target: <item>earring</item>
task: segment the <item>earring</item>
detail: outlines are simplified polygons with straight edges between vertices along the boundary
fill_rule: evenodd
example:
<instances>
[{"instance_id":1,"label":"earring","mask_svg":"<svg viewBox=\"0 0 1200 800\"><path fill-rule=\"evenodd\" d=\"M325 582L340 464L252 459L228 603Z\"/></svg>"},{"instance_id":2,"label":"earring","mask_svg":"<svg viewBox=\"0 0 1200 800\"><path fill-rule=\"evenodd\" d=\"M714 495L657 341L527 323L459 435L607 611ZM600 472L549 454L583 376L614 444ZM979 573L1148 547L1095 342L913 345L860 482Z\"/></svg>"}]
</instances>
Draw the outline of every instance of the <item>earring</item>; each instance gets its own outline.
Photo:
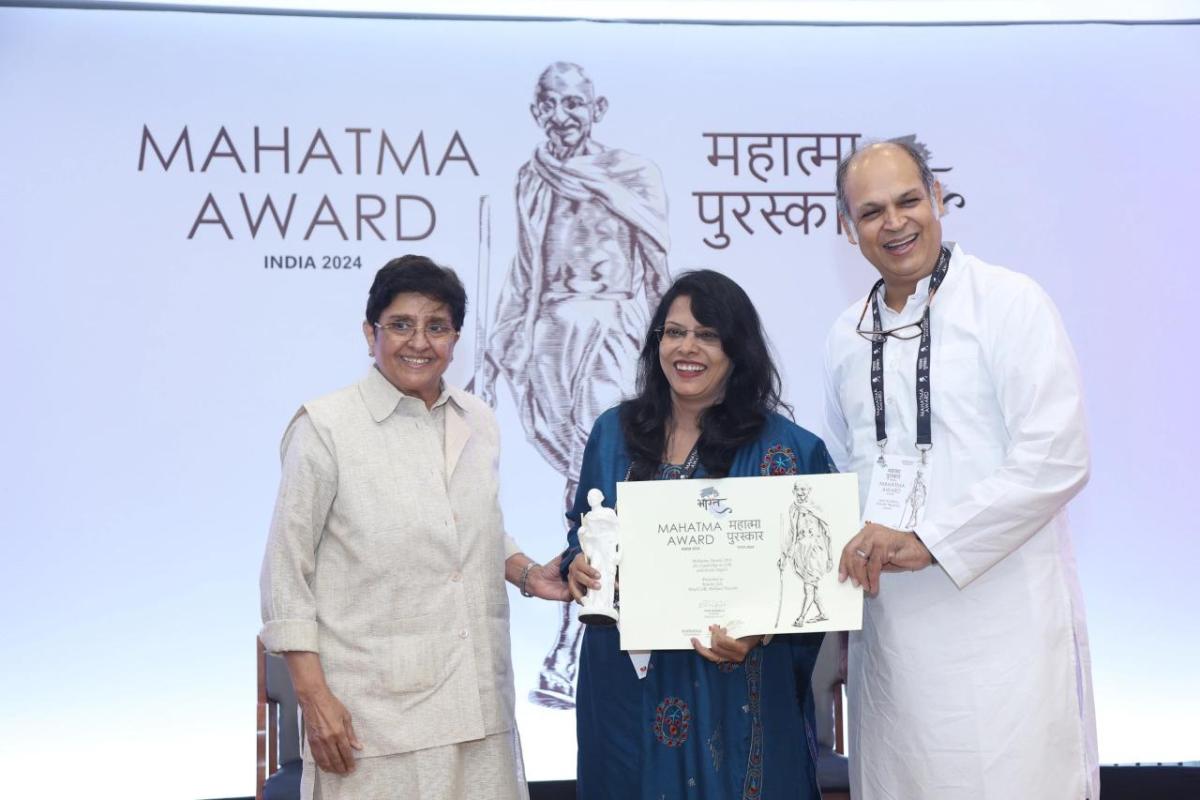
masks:
<instances>
[{"instance_id":1,"label":"earring","mask_svg":"<svg viewBox=\"0 0 1200 800\"><path fill-rule=\"evenodd\" d=\"M368 354L369 358L374 358L374 354L373 349L369 349Z\"/></svg>"}]
</instances>

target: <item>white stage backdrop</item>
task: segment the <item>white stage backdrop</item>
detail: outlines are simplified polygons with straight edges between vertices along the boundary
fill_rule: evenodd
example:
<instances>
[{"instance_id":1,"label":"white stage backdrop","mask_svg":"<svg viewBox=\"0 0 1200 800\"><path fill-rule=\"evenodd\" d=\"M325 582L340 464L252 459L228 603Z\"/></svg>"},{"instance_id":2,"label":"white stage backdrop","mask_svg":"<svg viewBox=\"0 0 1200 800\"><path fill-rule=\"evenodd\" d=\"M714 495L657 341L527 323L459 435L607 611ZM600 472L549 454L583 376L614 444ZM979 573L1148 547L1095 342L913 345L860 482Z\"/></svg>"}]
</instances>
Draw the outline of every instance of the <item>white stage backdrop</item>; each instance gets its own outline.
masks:
<instances>
[{"instance_id":1,"label":"white stage backdrop","mask_svg":"<svg viewBox=\"0 0 1200 800\"><path fill-rule=\"evenodd\" d=\"M1102 760L1106 762L1196 758L1194 670L1200 659L1192 585L1200 551L1195 514L1179 504L1194 495L1197 439L1188 398L1195 396L1195 323L1182 310L1194 290L1200 26L780 27L413 21L0 8L0 245L3 255L4 556L0 561L4 654L0 667L0 753L7 795L190 798L249 794L252 780L258 569L277 482L279 436L300 402L356 380L369 365L359 326L372 273L391 256L419 251L456 267L470 291L469 319L448 377L460 385L474 379L483 322L505 354L495 315L501 291L512 284L518 220L516 176L546 135L530 113L536 77L555 60L581 64L609 105L593 137L625 152L647 191L664 191L670 215L658 225L653 202L629 202L617 227L635 231L650 268L716 267L739 281L761 309L799 423L819 427L821 348L828 325L875 277L860 255L838 235L832 198L835 157L869 136L912 135L928 148L952 199L945 231L972 253L1032 274L1058 302L1082 360L1093 439L1094 477L1071 511L1093 645ZM528 374L500 375L495 389L503 432L502 497L508 527L533 557L547 559L563 545L564 432L524 426L514 394L529 388ZM530 702L560 631L558 607L514 596L512 633L520 726L532 779L571 778L575 759L572 713ZM569 359L568 377L533 388L565 404L587 397L586 359L552 342L530 356L543 369ZM537 275L512 308L541 314L564 290L584 299L598 284L559 285ZM591 336L585 302L575 307L574 336ZM601 261L604 233L576 243ZM624 305L638 320L638 296Z\"/></svg>"}]
</instances>

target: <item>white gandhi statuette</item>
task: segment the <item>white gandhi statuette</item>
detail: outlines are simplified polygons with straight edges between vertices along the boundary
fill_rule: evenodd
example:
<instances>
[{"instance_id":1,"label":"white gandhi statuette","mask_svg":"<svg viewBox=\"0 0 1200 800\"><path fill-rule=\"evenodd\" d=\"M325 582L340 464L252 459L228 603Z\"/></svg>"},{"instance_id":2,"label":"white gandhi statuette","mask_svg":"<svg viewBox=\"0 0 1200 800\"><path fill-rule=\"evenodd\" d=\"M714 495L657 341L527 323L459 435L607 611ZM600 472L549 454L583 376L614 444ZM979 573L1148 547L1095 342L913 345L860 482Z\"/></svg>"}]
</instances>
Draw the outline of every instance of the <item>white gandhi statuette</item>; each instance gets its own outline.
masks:
<instances>
[{"instance_id":1,"label":"white gandhi statuette","mask_svg":"<svg viewBox=\"0 0 1200 800\"><path fill-rule=\"evenodd\" d=\"M589 589L580 602L582 607L579 618L585 624L612 625L618 621L619 615L614 602L617 569L620 559L618 550L619 524L615 511L602 505L605 496L600 490L593 488L588 493L587 498L591 510L584 515L578 534L581 547L590 565L600 573L601 589Z\"/></svg>"}]
</instances>

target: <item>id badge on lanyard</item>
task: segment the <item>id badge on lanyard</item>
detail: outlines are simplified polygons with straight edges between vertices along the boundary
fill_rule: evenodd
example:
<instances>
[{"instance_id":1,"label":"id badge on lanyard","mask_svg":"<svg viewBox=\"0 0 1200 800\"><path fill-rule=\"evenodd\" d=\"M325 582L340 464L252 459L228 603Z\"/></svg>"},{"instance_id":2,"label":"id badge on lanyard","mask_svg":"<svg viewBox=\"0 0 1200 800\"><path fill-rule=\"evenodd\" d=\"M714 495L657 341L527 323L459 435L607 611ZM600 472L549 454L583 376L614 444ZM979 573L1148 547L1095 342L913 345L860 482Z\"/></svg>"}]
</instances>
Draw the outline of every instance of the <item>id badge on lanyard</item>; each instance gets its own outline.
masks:
<instances>
[{"instance_id":1,"label":"id badge on lanyard","mask_svg":"<svg viewBox=\"0 0 1200 800\"><path fill-rule=\"evenodd\" d=\"M883 366L883 348L889 333L884 331L878 305L878 293L882 280L874 286L871 295L873 318L871 373L871 385L875 415L876 438L880 453L873 466L863 517L864 522L869 521L899 530L913 530L923 518L932 474L932 461L926 457L932 446L931 424L930 325L930 310L927 304L921 323L920 340L916 368L917 456L884 453L887 442ZM949 251L943 247L930 280L930 302L945 276L949 265Z\"/></svg>"},{"instance_id":2,"label":"id badge on lanyard","mask_svg":"<svg viewBox=\"0 0 1200 800\"><path fill-rule=\"evenodd\" d=\"M889 454L876 459L872 472L863 517L864 523L868 521L899 530L914 530L923 517L932 473L932 461L921 456L904 456Z\"/></svg>"}]
</instances>

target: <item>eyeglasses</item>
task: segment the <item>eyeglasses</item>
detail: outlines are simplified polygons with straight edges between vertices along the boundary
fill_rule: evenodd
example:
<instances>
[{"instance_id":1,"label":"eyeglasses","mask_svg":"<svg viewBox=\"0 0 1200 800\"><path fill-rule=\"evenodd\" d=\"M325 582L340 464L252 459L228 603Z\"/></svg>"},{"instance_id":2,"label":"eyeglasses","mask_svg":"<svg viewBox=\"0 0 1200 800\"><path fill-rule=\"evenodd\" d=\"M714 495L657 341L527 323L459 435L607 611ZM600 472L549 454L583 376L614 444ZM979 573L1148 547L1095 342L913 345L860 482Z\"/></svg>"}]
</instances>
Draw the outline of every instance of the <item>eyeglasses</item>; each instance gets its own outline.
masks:
<instances>
[{"instance_id":1,"label":"eyeglasses","mask_svg":"<svg viewBox=\"0 0 1200 800\"><path fill-rule=\"evenodd\" d=\"M719 333L710 329L689 329L674 325L669 325L654 329L653 333L662 341L682 342L690 332L700 344L710 346L721 346L721 337Z\"/></svg>"},{"instance_id":2,"label":"eyeglasses","mask_svg":"<svg viewBox=\"0 0 1200 800\"><path fill-rule=\"evenodd\" d=\"M390 336L399 341L412 339L419 332L423 332L430 341L441 341L458 334L451 324L442 322L434 322L424 326L420 326L408 321L401 320L384 323L374 323L374 327L387 332Z\"/></svg>"},{"instance_id":3,"label":"eyeglasses","mask_svg":"<svg viewBox=\"0 0 1200 800\"><path fill-rule=\"evenodd\" d=\"M920 316L919 321L889 329L875 330L872 322L872 328L864 328L863 324L865 320L873 298L877 296L881 283L877 283L868 295L856 326L856 334L870 342L881 342L890 337L902 340L910 340L920 337L924 330L925 313L931 305L936 289L930 295Z\"/></svg>"}]
</instances>

